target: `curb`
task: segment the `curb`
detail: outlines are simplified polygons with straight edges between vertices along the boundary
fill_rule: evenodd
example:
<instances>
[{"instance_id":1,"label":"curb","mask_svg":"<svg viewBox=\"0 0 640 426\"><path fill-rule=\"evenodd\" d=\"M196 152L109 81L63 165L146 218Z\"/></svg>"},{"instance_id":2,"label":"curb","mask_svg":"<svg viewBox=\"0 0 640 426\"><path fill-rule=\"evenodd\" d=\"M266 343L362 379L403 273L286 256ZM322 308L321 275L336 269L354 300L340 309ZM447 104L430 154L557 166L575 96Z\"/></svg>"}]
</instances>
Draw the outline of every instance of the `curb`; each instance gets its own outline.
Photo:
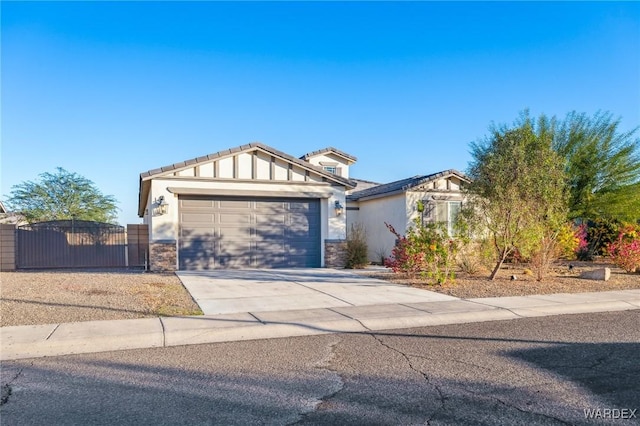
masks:
<instances>
[{"instance_id":1,"label":"curb","mask_svg":"<svg viewBox=\"0 0 640 426\"><path fill-rule=\"evenodd\" d=\"M170 317L5 327L0 328L0 361L111 351L290 337L335 333L370 333L376 331L442 325L492 321L569 314L621 311L640 309L640 289L598 293L589 293L458 300L409 304L393 304L299 310L183 317Z\"/></svg>"}]
</instances>

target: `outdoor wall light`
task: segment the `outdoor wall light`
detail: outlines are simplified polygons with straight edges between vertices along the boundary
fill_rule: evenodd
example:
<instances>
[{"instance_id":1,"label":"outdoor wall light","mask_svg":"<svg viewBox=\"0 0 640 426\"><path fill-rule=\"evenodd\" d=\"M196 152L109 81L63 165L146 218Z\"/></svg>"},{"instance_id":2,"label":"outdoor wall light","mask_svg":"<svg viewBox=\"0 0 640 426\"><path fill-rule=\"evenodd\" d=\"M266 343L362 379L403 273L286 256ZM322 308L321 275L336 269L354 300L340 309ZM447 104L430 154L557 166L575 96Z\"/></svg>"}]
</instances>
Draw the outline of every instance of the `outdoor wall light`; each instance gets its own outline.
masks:
<instances>
[{"instance_id":1,"label":"outdoor wall light","mask_svg":"<svg viewBox=\"0 0 640 426\"><path fill-rule=\"evenodd\" d=\"M165 197L161 195L157 198L155 203L156 205L156 215L164 215L168 213L168 211L169 203L166 202Z\"/></svg>"},{"instance_id":2,"label":"outdoor wall light","mask_svg":"<svg viewBox=\"0 0 640 426\"><path fill-rule=\"evenodd\" d=\"M342 215L344 208L342 204L341 204L339 200L336 200L334 205L336 216L338 216Z\"/></svg>"}]
</instances>

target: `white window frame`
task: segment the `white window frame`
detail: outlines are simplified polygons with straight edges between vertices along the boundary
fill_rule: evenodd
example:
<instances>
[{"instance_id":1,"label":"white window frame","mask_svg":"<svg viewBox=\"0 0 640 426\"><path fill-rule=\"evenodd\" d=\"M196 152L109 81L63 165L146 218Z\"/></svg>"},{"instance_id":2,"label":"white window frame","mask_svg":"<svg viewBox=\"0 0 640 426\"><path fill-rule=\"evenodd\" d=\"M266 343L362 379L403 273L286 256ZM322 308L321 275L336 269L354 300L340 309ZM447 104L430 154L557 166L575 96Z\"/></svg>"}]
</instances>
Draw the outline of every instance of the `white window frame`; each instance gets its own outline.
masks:
<instances>
[{"instance_id":1,"label":"white window frame","mask_svg":"<svg viewBox=\"0 0 640 426\"><path fill-rule=\"evenodd\" d=\"M462 208L463 200L452 200L448 201L442 200L423 200L424 205L426 206L431 202L433 206L433 211L428 218L423 217L423 224L425 219L433 223L444 222L446 226L447 231L451 237L454 235L454 229L455 217L452 217L453 213L452 205L460 205L460 210L458 210L458 214ZM438 214L438 210L443 207L446 208L445 217L446 215L446 220L442 221L438 220L439 216Z\"/></svg>"}]
</instances>

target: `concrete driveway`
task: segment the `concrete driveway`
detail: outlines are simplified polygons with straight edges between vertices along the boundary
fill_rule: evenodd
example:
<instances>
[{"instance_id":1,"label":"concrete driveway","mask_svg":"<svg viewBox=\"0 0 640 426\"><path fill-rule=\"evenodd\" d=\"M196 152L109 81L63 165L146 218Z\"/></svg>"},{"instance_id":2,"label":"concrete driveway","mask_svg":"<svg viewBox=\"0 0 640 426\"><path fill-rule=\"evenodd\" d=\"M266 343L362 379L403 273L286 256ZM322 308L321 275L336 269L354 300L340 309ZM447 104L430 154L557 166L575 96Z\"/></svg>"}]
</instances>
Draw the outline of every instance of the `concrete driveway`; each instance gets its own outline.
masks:
<instances>
[{"instance_id":1,"label":"concrete driveway","mask_svg":"<svg viewBox=\"0 0 640 426\"><path fill-rule=\"evenodd\" d=\"M179 271L177 275L200 307L205 315L226 314L244 312L260 312L391 304L415 303L454 300L457 298L425 290L395 284L362 276L355 273L342 270L309 268L310 269L254 269L201 271L195 272Z\"/></svg>"}]
</instances>

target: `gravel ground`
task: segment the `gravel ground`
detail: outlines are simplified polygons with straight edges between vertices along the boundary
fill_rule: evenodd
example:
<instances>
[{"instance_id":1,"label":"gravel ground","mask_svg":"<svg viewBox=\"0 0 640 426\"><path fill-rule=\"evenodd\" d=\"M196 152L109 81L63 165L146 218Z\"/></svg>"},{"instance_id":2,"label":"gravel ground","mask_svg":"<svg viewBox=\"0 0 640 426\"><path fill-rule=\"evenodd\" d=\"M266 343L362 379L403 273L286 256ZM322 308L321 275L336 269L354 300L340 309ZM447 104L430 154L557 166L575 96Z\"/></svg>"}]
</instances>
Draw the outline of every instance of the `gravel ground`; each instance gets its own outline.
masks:
<instances>
[{"instance_id":1,"label":"gravel ground","mask_svg":"<svg viewBox=\"0 0 640 426\"><path fill-rule=\"evenodd\" d=\"M127 271L94 272L78 271L49 271L45 272L0 272L0 326L25 325L85 321L141 318L145 317L201 314L200 310L175 274L155 274Z\"/></svg>"},{"instance_id":2,"label":"gravel ground","mask_svg":"<svg viewBox=\"0 0 640 426\"><path fill-rule=\"evenodd\" d=\"M612 264L604 262L597 263L591 262L562 262L553 268L548 278L540 282L536 281L525 266L507 265L500 270L496 279L492 281L488 280L488 272L472 275L458 272L454 281L441 285L431 285L423 279L410 279L400 274L394 274L389 270L383 271L361 272L368 276L425 289L461 298L501 297L543 294L593 292L628 289L640 289L640 274L630 274ZM578 278L581 272L609 266L611 270L611 278L607 281L597 281ZM516 280L511 280L511 275L515 275ZM569 264L574 265L570 271Z\"/></svg>"},{"instance_id":3,"label":"gravel ground","mask_svg":"<svg viewBox=\"0 0 640 426\"><path fill-rule=\"evenodd\" d=\"M157 274L127 271L94 272L80 271L47 271L43 272L0 272L0 326L26 325L99 320L126 319L162 316L198 315L202 313L175 274ZM560 264L549 279L539 282L525 273L525 268L509 266L502 270L495 281L488 281L486 275L471 276L459 273L455 281L442 286L429 285L424 280L410 279L381 268L356 271L369 276L463 298L510 296L540 294L590 292L640 288L640 274L629 274L608 264L574 263L575 267L570 272L567 264ZM608 282L587 280L578 278L580 271L605 266L612 267L612 277ZM511 275L517 275L515 282L510 280Z\"/></svg>"}]
</instances>

